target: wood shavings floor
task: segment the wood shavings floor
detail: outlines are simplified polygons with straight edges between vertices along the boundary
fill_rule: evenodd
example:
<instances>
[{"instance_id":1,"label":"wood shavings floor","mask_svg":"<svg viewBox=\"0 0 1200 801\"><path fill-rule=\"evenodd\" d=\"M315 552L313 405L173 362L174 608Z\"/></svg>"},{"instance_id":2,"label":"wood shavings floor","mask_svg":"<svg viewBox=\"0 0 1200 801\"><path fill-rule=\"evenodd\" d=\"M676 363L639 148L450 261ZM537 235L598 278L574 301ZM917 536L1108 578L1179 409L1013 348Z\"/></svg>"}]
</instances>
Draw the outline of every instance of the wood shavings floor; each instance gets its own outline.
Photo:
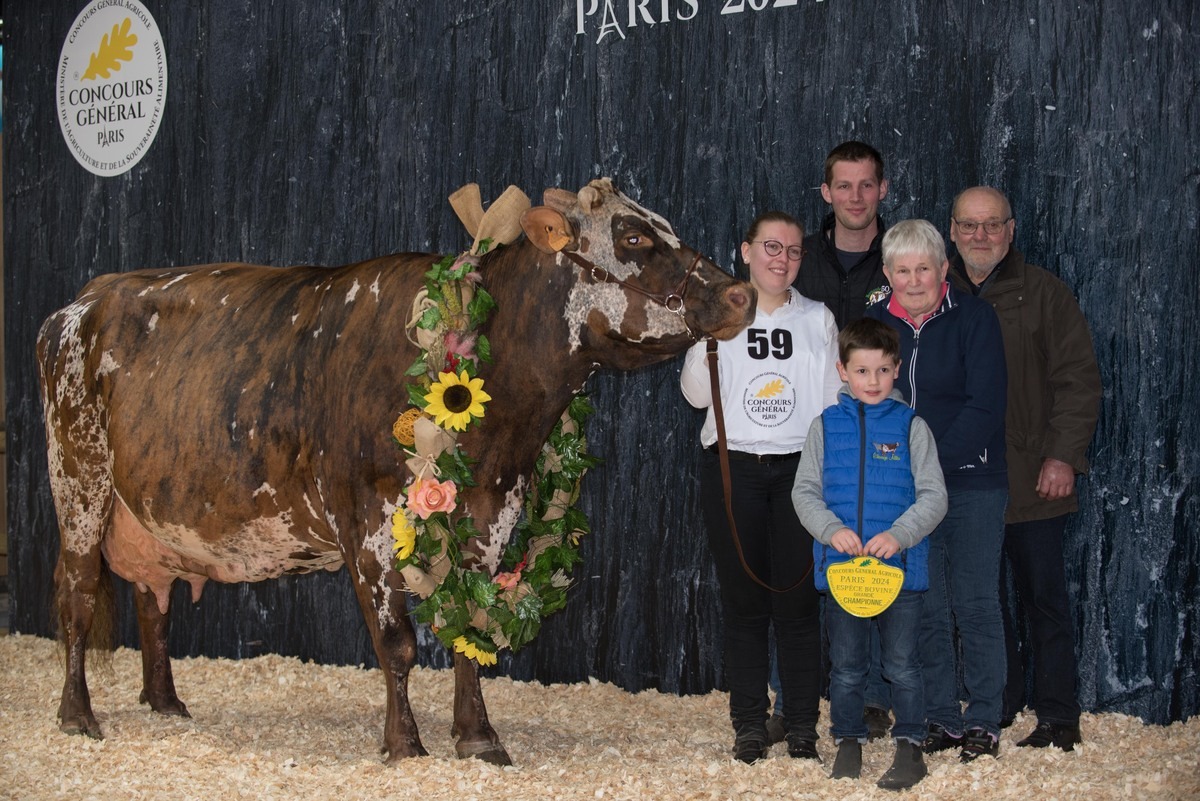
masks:
<instances>
[{"instance_id":1,"label":"wood shavings floor","mask_svg":"<svg viewBox=\"0 0 1200 801\"><path fill-rule=\"evenodd\" d=\"M139 704L140 658L136 650L117 650L110 670L92 667L88 675L93 707L107 737L102 742L60 733L55 717L63 677L56 642L19 634L0 638L0 799L338 799L495 799L513 801L528 799L996 799L1151 799L1165 801L1200 798L1200 718L1166 727L1143 725L1138 719L1114 714L1083 716L1084 744L1073 753L1017 748L1013 744L1034 725L1031 717L1021 718L1003 737L1000 757L962 766L953 752L927 757L930 775L912 791L894 794L873 786L891 760L891 743L871 743L865 748L863 780L829 780L834 747L827 735L819 743L825 766L788 758L783 744L775 746L768 759L750 767L731 760L726 695L680 697L651 692L632 694L602 683L545 686L501 678L484 680L490 717L517 765L507 769L455 758L449 731L453 680L450 671L415 670L409 693L429 757L385 767L379 754L384 713L383 681L377 670L315 665L273 655L244 660L183 659L173 662L177 689L193 715L192 720L158 716Z\"/></svg>"}]
</instances>

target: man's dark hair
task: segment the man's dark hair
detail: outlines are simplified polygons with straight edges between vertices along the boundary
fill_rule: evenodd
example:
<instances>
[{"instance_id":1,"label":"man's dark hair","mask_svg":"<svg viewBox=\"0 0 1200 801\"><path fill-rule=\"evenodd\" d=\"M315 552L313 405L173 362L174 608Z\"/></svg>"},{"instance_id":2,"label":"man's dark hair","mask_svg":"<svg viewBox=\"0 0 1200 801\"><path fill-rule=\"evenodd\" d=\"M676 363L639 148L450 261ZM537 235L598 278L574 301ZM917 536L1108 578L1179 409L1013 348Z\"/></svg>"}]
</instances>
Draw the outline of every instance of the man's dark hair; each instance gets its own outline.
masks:
<instances>
[{"instance_id":1,"label":"man's dark hair","mask_svg":"<svg viewBox=\"0 0 1200 801\"><path fill-rule=\"evenodd\" d=\"M847 364L853 352L857 350L879 350L894 362L898 362L900 357L900 343L897 331L882 321L871 318L861 318L850 323L839 333L838 340L839 359L843 366Z\"/></svg>"},{"instance_id":2,"label":"man's dark hair","mask_svg":"<svg viewBox=\"0 0 1200 801\"><path fill-rule=\"evenodd\" d=\"M824 182L829 185L832 181L832 171L835 163L841 161L857 161L872 160L875 165L876 181L883 182L884 164L881 154L873 147L865 143L855 140L851 140L839 144L830 151L825 161L824 172Z\"/></svg>"}]
</instances>

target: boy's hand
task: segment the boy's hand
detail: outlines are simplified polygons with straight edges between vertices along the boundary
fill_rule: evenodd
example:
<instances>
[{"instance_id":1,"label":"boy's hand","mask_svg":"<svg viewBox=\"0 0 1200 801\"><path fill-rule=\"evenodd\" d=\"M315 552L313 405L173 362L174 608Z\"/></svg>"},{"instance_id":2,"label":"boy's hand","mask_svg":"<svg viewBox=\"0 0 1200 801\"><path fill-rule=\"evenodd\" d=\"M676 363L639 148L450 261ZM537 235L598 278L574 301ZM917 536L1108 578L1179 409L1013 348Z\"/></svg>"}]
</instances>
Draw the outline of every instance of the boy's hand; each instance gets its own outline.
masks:
<instances>
[{"instance_id":1,"label":"boy's hand","mask_svg":"<svg viewBox=\"0 0 1200 801\"><path fill-rule=\"evenodd\" d=\"M868 542L863 550L865 554L881 559L886 559L895 555L901 550L900 545L893 535L888 532L882 532L875 536Z\"/></svg>"},{"instance_id":2,"label":"boy's hand","mask_svg":"<svg viewBox=\"0 0 1200 801\"><path fill-rule=\"evenodd\" d=\"M854 531L847 527L843 527L836 532L831 539L830 544L834 549L840 553L856 556L861 555L863 551L861 541L858 535Z\"/></svg>"}]
</instances>

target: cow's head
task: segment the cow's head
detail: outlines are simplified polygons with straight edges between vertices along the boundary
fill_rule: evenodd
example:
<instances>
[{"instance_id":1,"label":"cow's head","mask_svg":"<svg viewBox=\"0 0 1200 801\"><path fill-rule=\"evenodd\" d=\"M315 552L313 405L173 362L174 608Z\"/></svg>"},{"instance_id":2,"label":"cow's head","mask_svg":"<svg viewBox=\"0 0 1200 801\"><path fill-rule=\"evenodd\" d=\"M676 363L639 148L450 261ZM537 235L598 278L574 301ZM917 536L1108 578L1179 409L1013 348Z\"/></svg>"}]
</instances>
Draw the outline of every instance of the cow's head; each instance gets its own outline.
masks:
<instances>
[{"instance_id":1,"label":"cow's head","mask_svg":"<svg viewBox=\"0 0 1200 801\"><path fill-rule=\"evenodd\" d=\"M606 178L592 181L577 194L558 189L546 190L543 205L527 210L521 225L530 241L542 252L558 254L558 264L576 271L579 277L566 308L573 352L586 345L603 349L614 367L632 366L631 361L644 362L646 354L668 355L681 351L704 334L728 340L752 321L756 303L756 292L749 284L734 279L696 251L680 242L667 220L631 201ZM641 352L636 360L626 349Z\"/></svg>"}]
</instances>

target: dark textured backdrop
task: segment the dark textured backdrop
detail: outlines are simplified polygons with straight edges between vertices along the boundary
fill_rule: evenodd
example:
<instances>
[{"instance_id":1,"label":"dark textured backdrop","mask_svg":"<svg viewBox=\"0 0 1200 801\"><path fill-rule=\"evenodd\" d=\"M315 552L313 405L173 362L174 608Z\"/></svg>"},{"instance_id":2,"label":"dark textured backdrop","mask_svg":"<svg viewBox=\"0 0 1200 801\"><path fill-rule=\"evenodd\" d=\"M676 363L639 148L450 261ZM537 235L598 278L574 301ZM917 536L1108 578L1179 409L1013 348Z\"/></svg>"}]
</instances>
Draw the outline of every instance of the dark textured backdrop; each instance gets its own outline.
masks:
<instances>
[{"instance_id":1,"label":"dark textured backdrop","mask_svg":"<svg viewBox=\"0 0 1200 801\"><path fill-rule=\"evenodd\" d=\"M1106 393L1081 510L1068 529L1068 560L1080 642L1080 695L1086 709L1123 711L1159 723L1190 717L1198 710L1198 417L1200 138L1197 59L1200 13L1193 2L825 0L721 14L725 0L655 0L673 19L629 27L627 1L612 2L615 26L600 27L607 0L577 34L576 1L296 2L144 0L164 35L169 69L168 109L157 139L140 165L116 179L92 177L73 161L55 122L54 76L63 39L83 2L6 2L5 151L6 309L12 629L46 635L57 534L47 479L33 344L39 322L100 272L217 261L338 264L401 249L460 250L469 243L444 198L460 184L477 180L489 199L513 182L535 198L549 185L576 189L592 177L609 174L631 195L670 218L686 240L731 265L742 227L767 206L791 210L812 227L825 211L818 192L822 156L838 140L863 137L885 152L892 187L885 218L928 217L945 231L951 195L970 184L991 182L1010 192L1017 216L1017 244L1074 288L1092 325ZM637 373L593 378L592 445L607 461L587 476L583 503L594 525L573 599L530 648L500 663L502 672L547 681L606 680L630 690L705 691L721 684L716 589L697 514L695 470L698 418L680 398L674 362ZM213 586L195 608L177 586L171 647L176 654L242 656L272 651L323 661L372 664L373 658L344 572L255 585ZM121 636L132 645L137 635L126 604ZM445 664L426 638L423 660Z\"/></svg>"}]
</instances>

